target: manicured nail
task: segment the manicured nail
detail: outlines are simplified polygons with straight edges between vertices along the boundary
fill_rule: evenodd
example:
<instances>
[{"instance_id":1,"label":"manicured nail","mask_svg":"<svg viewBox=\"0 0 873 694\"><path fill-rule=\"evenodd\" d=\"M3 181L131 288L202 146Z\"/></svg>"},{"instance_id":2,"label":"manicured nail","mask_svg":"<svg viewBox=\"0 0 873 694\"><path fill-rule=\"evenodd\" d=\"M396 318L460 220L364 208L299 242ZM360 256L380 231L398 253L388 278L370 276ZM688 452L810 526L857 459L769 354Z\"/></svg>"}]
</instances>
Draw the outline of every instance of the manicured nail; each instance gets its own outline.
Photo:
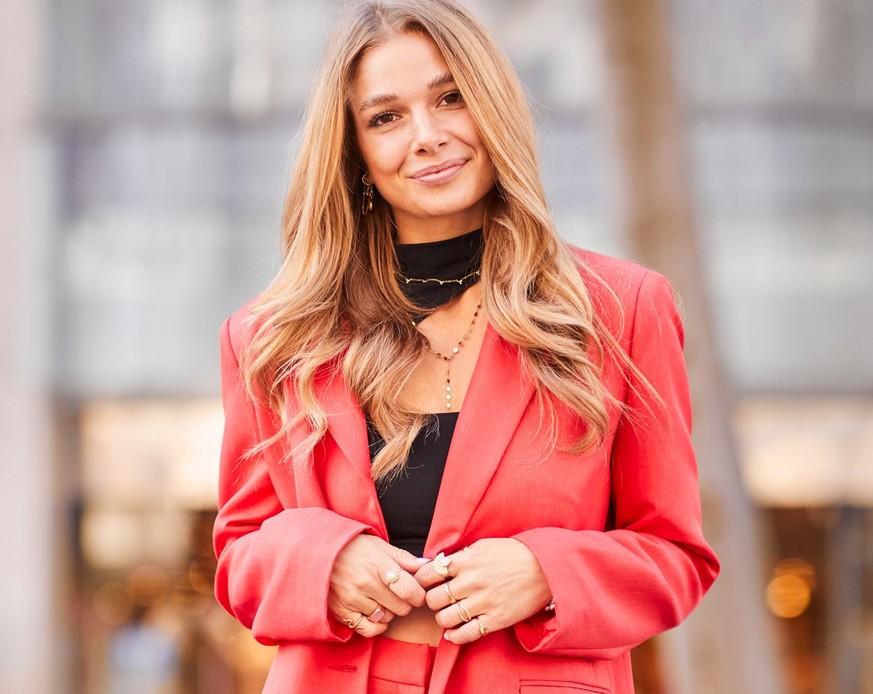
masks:
<instances>
[{"instance_id":1,"label":"manicured nail","mask_svg":"<svg viewBox=\"0 0 873 694\"><path fill-rule=\"evenodd\" d=\"M430 562L431 561L429 558L421 557L416 559L416 561L420 564L425 564Z\"/></svg>"}]
</instances>

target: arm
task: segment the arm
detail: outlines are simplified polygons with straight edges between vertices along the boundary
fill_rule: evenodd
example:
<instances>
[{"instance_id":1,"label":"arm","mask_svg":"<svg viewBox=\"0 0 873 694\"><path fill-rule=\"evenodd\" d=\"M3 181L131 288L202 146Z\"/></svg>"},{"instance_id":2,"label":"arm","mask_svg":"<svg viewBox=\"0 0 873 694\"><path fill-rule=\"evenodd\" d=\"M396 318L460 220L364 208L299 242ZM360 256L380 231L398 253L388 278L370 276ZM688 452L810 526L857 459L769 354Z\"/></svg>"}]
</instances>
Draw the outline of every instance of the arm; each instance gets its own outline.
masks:
<instances>
[{"instance_id":1,"label":"arm","mask_svg":"<svg viewBox=\"0 0 873 694\"><path fill-rule=\"evenodd\" d=\"M654 402L643 386L631 381L626 398L627 411L622 417L612 447L612 490L616 528L607 532L543 528L530 529L515 536L533 552L544 572L557 606L552 616L542 612L514 627L522 646L531 652L592 658L612 658L636 644L681 622L699 601L718 573L718 562L702 535L700 505L695 459L691 442L691 412L683 353L683 331L670 286L662 276L648 271L641 281L634 311L626 316L633 324L627 350L631 359L657 392L663 403Z\"/></svg>"},{"instance_id":2,"label":"arm","mask_svg":"<svg viewBox=\"0 0 873 694\"><path fill-rule=\"evenodd\" d=\"M229 319L221 328L221 366L223 399L226 422L222 447L219 486L219 509L214 528L214 543L218 561L215 583L215 595L226 610L251 630L256 639L268 645L287 640L313 640L344 641L351 637L352 631L329 617L327 608L331 571L338 553L355 537L366 532L374 533L372 528L321 507L286 508L276 492L267 465L269 451L247 457L246 452L263 438L269 424L265 415L260 418L243 384ZM288 463L287 484L293 484L293 471ZM294 491L292 487L287 492L293 503Z\"/></svg>"}]
</instances>

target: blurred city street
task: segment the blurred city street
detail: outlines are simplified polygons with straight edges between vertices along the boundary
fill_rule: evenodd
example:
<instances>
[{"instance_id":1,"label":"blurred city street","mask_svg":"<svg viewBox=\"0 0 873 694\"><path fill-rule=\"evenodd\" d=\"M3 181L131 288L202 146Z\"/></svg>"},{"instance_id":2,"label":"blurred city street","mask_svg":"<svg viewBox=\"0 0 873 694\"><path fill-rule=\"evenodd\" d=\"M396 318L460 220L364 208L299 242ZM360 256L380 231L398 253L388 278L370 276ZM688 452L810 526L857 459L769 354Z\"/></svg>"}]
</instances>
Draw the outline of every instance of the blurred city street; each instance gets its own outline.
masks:
<instances>
[{"instance_id":1,"label":"blurred city street","mask_svg":"<svg viewBox=\"0 0 873 694\"><path fill-rule=\"evenodd\" d=\"M215 562L211 540L223 419L219 389L218 330L224 318L266 286L278 268L280 215L298 127L338 0L7 0L0 25L0 322L0 555L3 559L0 617L0 692L12 694L256 694L273 655L219 607L211 594ZM543 176L558 231L571 244L635 259L668 275L677 291L686 326L705 529L723 564L723 575L687 624L634 649L638 694L873 694L873 1L855 0L462 0L497 38L526 85L538 125Z\"/></svg>"}]
</instances>

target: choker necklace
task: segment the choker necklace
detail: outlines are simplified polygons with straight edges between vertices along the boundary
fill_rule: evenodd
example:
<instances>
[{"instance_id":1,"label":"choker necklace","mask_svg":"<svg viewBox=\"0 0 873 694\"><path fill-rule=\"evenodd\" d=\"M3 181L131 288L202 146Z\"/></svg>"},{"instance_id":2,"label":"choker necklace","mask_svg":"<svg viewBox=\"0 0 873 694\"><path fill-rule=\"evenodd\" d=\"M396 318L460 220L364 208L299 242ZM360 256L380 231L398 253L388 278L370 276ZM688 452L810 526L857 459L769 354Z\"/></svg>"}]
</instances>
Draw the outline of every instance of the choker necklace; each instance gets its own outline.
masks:
<instances>
[{"instance_id":1,"label":"choker necklace","mask_svg":"<svg viewBox=\"0 0 873 694\"><path fill-rule=\"evenodd\" d=\"M445 389L446 393L445 397L446 401L445 406L447 411L452 410L451 362L459 352L465 341L469 336L473 328L482 306L481 300L477 305L471 320L466 330L461 338L453 348L449 354L445 355L433 348L429 341L425 338L428 349L437 357L446 363L446 382ZM413 326L416 326L416 321L413 319Z\"/></svg>"},{"instance_id":2,"label":"choker necklace","mask_svg":"<svg viewBox=\"0 0 873 694\"><path fill-rule=\"evenodd\" d=\"M396 276L399 287L409 301L425 310L433 310L451 301L479 281L483 242L482 229L441 241L412 244L396 244L395 249L398 261Z\"/></svg>"},{"instance_id":3,"label":"choker necklace","mask_svg":"<svg viewBox=\"0 0 873 694\"><path fill-rule=\"evenodd\" d=\"M480 274L480 270L475 270L460 278L456 279L423 278L416 278L406 277L398 272L397 275L401 280L407 284L414 283L437 283L440 285L455 283L459 285L463 285L468 280L474 277L478 278Z\"/></svg>"}]
</instances>

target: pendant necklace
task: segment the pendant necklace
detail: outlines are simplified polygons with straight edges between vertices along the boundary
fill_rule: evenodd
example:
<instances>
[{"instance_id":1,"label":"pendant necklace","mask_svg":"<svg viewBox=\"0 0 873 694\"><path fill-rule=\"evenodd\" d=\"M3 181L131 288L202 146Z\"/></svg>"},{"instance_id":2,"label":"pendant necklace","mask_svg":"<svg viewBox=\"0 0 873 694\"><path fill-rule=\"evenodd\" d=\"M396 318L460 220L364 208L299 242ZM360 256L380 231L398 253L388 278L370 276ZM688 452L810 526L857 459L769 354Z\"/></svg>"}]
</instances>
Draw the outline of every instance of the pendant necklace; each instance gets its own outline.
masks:
<instances>
[{"instance_id":1,"label":"pendant necklace","mask_svg":"<svg viewBox=\"0 0 873 694\"><path fill-rule=\"evenodd\" d=\"M471 320L466 330L461 338L452 349L449 354L445 355L433 348L427 338L425 338L428 348L434 355L446 363L446 382L445 389L446 393L445 398L446 402L445 406L447 411L452 411L451 363L453 359L459 352L465 341L471 333L482 306L481 300L477 305ZM416 321L412 320L413 326L417 326Z\"/></svg>"}]
</instances>

